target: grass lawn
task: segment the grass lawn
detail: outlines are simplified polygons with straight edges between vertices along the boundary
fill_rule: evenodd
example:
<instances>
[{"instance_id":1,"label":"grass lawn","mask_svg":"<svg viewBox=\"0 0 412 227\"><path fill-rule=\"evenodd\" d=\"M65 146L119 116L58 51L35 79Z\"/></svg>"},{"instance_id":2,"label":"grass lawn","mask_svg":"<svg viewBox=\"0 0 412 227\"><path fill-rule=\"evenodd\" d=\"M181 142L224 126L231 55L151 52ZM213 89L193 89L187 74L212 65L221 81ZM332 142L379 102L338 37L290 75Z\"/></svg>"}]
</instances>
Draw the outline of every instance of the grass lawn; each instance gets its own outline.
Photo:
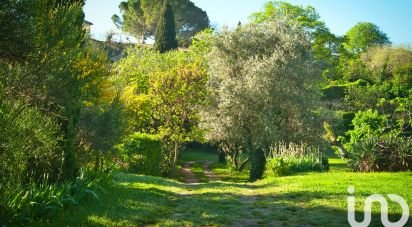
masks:
<instances>
[{"instance_id":1,"label":"grass lawn","mask_svg":"<svg viewBox=\"0 0 412 227\"><path fill-rule=\"evenodd\" d=\"M228 225L237 226L241 224L253 226L259 225L292 226L348 226L347 217L347 188L351 185L356 187L357 210L362 212L364 199L371 194L398 194L406 199L412 209L412 172L394 173L354 173L349 171L341 159L331 159L331 171L326 173L308 173L285 177L267 179L254 183L246 183L247 172L232 175L230 170L218 165L213 165L215 173L220 176L223 181L197 184L193 185L181 183L174 180L120 173L115 175L116 183L99 201L70 209L49 223L37 223L42 226L134 226L138 225L185 226L199 225L218 226ZM394 203L390 201L390 221L397 221L402 209ZM379 225L380 221L379 207L374 205L373 226ZM358 213L358 221L363 219L363 214ZM186 156L186 160L193 161L193 159ZM194 157L200 154L189 154ZM412 225L411 219L407 224Z\"/></svg>"}]
</instances>

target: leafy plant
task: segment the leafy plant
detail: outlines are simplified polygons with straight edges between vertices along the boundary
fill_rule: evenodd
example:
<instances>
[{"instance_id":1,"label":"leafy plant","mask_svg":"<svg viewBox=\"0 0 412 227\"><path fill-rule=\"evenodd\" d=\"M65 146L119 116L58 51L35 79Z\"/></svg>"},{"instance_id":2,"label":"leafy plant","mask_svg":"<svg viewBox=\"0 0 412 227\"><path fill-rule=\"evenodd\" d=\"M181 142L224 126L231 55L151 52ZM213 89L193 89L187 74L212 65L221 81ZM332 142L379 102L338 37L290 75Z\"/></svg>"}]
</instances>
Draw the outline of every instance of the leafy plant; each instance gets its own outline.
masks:
<instances>
[{"instance_id":1,"label":"leafy plant","mask_svg":"<svg viewBox=\"0 0 412 227\"><path fill-rule=\"evenodd\" d=\"M163 138L163 160L167 160L168 172L173 175L179 153L184 143L197 139L202 136L202 131L198 128L199 116L199 109L204 103L207 96L206 85L208 77L199 55L188 52L170 51L163 54L147 49L135 48L129 50L129 56L118 63L117 68L119 77L118 82L123 87L122 100L125 104L131 120L129 125L132 132L136 131L153 134L160 134Z\"/></svg>"},{"instance_id":2,"label":"leafy plant","mask_svg":"<svg viewBox=\"0 0 412 227\"><path fill-rule=\"evenodd\" d=\"M61 155L60 143L62 142L62 137L57 122L52 118L43 114L39 109L24 105L20 102L13 103L6 100L0 100L0 124L2 128L0 132L0 196L6 191L20 189L23 185L35 182L52 181L56 180L60 168L58 160Z\"/></svg>"},{"instance_id":3,"label":"leafy plant","mask_svg":"<svg viewBox=\"0 0 412 227\"><path fill-rule=\"evenodd\" d=\"M383 134L385 129L389 124L388 120L388 116L384 115L380 115L376 110L370 110L366 111L359 111L355 116L352 122L354 126L353 130L351 130L346 133L349 137L349 142L345 137L338 138L346 143L344 145L346 149L350 152L355 152L354 144L359 142L367 138L374 137L378 137Z\"/></svg>"},{"instance_id":4,"label":"leafy plant","mask_svg":"<svg viewBox=\"0 0 412 227\"><path fill-rule=\"evenodd\" d=\"M286 176L294 173L314 171L325 171L329 170L329 163L327 157L322 157L322 153L320 152L318 148L312 146L308 146L304 144L292 144L279 143L272 146L269 155L269 160L267 161L265 175L269 177L274 176Z\"/></svg>"},{"instance_id":5,"label":"leafy plant","mask_svg":"<svg viewBox=\"0 0 412 227\"><path fill-rule=\"evenodd\" d=\"M340 139L344 141L344 145L348 153L349 163L353 170L365 172L378 171L399 171L411 169L412 141L411 137L403 135L403 129L392 123L386 115L381 115L376 111L370 110L368 111L359 111L353 120L354 129L347 132L347 134L350 138L349 140L342 137Z\"/></svg>"},{"instance_id":6,"label":"leafy plant","mask_svg":"<svg viewBox=\"0 0 412 227\"><path fill-rule=\"evenodd\" d=\"M9 191L0 201L0 220L4 220L4 224L0 221L0 224L23 225L41 219L49 219L68 207L75 206L90 200L99 200L99 194L105 193L108 188L112 185L112 175L109 173L102 174L97 172L82 172L76 180L66 182L59 184L51 184L45 183L28 185L28 186L16 191Z\"/></svg>"},{"instance_id":7,"label":"leafy plant","mask_svg":"<svg viewBox=\"0 0 412 227\"><path fill-rule=\"evenodd\" d=\"M283 158L275 158L267 160L266 169L266 173L265 171L267 177L276 176L285 176L290 175L294 173L314 171L318 171L321 172L325 170L326 164L325 165L320 161L312 158L304 157L299 158L293 157L287 157Z\"/></svg>"},{"instance_id":8,"label":"leafy plant","mask_svg":"<svg viewBox=\"0 0 412 227\"><path fill-rule=\"evenodd\" d=\"M363 172L386 171L399 171L412 170L412 139L391 135L385 135L387 136L375 137L369 137L354 144L353 149L349 154L349 164L353 170Z\"/></svg>"},{"instance_id":9,"label":"leafy plant","mask_svg":"<svg viewBox=\"0 0 412 227\"><path fill-rule=\"evenodd\" d=\"M117 147L121 155L123 161L126 165L126 169L131 172L155 176L162 176L167 168L163 168L164 162L162 151L162 140L161 136L157 135L153 135L141 133L136 133L127 137L122 144L118 145Z\"/></svg>"}]
</instances>

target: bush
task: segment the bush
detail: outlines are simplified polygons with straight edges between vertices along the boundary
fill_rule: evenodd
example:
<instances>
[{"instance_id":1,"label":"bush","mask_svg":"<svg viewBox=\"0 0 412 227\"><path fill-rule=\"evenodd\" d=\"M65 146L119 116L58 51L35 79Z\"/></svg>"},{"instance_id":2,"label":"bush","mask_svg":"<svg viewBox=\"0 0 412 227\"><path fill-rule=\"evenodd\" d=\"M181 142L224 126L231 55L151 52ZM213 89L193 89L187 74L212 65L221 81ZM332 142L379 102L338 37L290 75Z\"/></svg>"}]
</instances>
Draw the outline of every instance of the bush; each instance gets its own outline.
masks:
<instances>
[{"instance_id":1,"label":"bush","mask_svg":"<svg viewBox=\"0 0 412 227\"><path fill-rule=\"evenodd\" d=\"M271 158L267 161L265 175L269 177L274 176L286 176L295 173L313 171L325 171L329 170L329 163L327 158L322 156L322 154L318 148L310 146L294 144L292 142L291 144L279 143L271 148L270 155Z\"/></svg>"},{"instance_id":2,"label":"bush","mask_svg":"<svg viewBox=\"0 0 412 227\"><path fill-rule=\"evenodd\" d=\"M329 85L323 88L322 89L322 99L325 100L343 100L349 88L355 86L364 87L368 85L368 82L364 80L361 79L354 82L350 83L335 85Z\"/></svg>"},{"instance_id":3,"label":"bush","mask_svg":"<svg viewBox=\"0 0 412 227\"><path fill-rule=\"evenodd\" d=\"M322 93L323 95L322 99L326 100L330 100L343 99L345 96L345 91L347 87L347 85L330 85L322 89Z\"/></svg>"},{"instance_id":4,"label":"bush","mask_svg":"<svg viewBox=\"0 0 412 227\"><path fill-rule=\"evenodd\" d=\"M266 176L271 177L276 176L274 177L285 176L295 173L313 171L323 171L328 169L329 167L328 163L327 158L323 158L321 161L311 158L303 158L289 157L287 158L274 158L267 161L266 168Z\"/></svg>"},{"instance_id":5,"label":"bush","mask_svg":"<svg viewBox=\"0 0 412 227\"><path fill-rule=\"evenodd\" d=\"M336 111L333 116L330 120L324 123L324 128L327 133L329 138L326 138L331 142L335 142L336 138L337 137L341 136L345 136L345 133L350 130L353 130L353 125L352 121L354 118L356 113L352 112L350 112Z\"/></svg>"},{"instance_id":6,"label":"bush","mask_svg":"<svg viewBox=\"0 0 412 227\"><path fill-rule=\"evenodd\" d=\"M40 184L32 184L22 189L8 192L5 196L0 204L0 226L7 225L24 225L40 219L50 219L62 210L72 206L76 206L81 203L91 200L99 199L98 194L105 193L105 188L109 188L113 181L112 175L107 173L103 174L96 172L87 172L81 174L76 180L67 182L60 184L50 184L46 183Z\"/></svg>"},{"instance_id":7,"label":"bush","mask_svg":"<svg viewBox=\"0 0 412 227\"><path fill-rule=\"evenodd\" d=\"M135 173L150 175L155 176L161 176L168 171L164 169L162 165L163 160L162 155L162 138L158 135L153 135L141 133L136 133L129 136L125 139L123 143L117 146L122 157L121 158L125 165L123 166L129 171Z\"/></svg>"},{"instance_id":8,"label":"bush","mask_svg":"<svg viewBox=\"0 0 412 227\"><path fill-rule=\"evenodd\" d=\"M388 125L388 116L384 115L380 115L376 110L369 110L367 111L360 111L356 113L355 117L352 122L353 124L353 130L348 131L345 135L349 136L349 140L342 137L338 138L344 142L345 149L346 149L350 152L357 152L353 144L358 143L367 138L378 137L384 134L384 130Z\"/></svg>"},{"instance_id":9,"label":"bush","mask_svg":"<svg viewBox=\"0 0 412 227\"><path fill-rule=\"evenodd\" d=\"M412 139L391 135L367 138L356 143L353 146L349 153L349 164L354 171L368 172L379 171L401 171L412 170Z\"/></svg>"},{"instance_id":10,"label":"bush","mask_svg":"<svg viewBox=\"0 0 412 227\"><path fill-rule=\"evenodd\" d=\"M79 124L79 131L77 136L79 141L79 149L77 158L82 166L94 166L95 171L104 171L113 165L113 159L115 155L112 148L119 143L124 130L124 123L123 119L122 106L118 100L114 99L110 104L91 105L83 108Z\"/></svg>"},{"instance_id":11,"label":"bush","mask_svg":"<svg viewBox=\"0 0 412 227\"><path fill-rule=\"evenodd\" d=\"M35 182L37 183L45 181L51 182L57 180L61 161L61 148L62 138L58 124L56 121L42 113L38 109L16 102L12 103L4 100L0 100L0 127L1 125L0 135L0 199L5 191L12 191L19 190L26 185Z\"/></svg>"},{"instance_id":12,"label":"bush","mask_svg":"<svg viewBox=\"0 0 412 227\"><path fill-rule=\"evenodd\" d=\"M348 153L349 164L354 171L368 172L377 171L395 171L412 170L412 141L411 137L406 137L402 136L402 130L398 128L391 121L388 116L379 114L376 110L370 110L366 111L359 111L353 120L354 129L349 131L347 134L351 139L339 138L344 141L344 145Z\"/></svg>"}]
</instances>

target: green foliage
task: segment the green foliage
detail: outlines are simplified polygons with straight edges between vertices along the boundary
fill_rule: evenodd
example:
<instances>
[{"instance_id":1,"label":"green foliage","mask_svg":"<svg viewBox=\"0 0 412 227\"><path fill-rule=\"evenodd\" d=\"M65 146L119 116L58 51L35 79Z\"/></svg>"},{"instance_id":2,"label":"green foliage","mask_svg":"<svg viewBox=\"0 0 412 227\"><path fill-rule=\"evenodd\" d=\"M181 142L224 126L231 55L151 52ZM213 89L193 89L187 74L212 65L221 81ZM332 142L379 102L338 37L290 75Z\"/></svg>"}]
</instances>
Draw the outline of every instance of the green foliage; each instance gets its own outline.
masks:
<instances>
[{"instance_id":1,"label":"green foliage","mask_svg":"<svg viewBox=\"0 0 412 227\"><path fill-rule=\"evenodd\" d=\"M324 61L330 64L335 60L333 54L337 53L340 43L340 39L330 32L323 21L321 20L319 15L312 6L306 6L306 7L294 5L284 1L270 1L266 3L263 11L252 14L251 18L253 22L261 24L262 23L269 23L275 21L285 21L290 26L299 28L307 32L312 43L312 48L315 59Z\"/></svg>"},{"instance_id":2,"label":"green foliage","mask_svg":"<svg viewBox=\"0 0 412 227\"><path fill-rule=\"evenodd\" d=\"M354 171L366 172L383 171L401 171L412 170L412 139L393 135L386 135L382 136L370 136L353 144L349 153L349 164Z\"/></svg>"},{"instance_id":3,"label":"green foliage","mask_svg":"<svg viewBox=\"0 0 412 227\"><path fill-rule=\"evenodd\" d=\"M120 142L121 137L124 133L124 117L122 104L117 99L109 104L102 104L94 106L88 106L83 108L79 125L80 129L79 128L78 140L80 140L79 148L83 151L79 155L79 161L84 165L93 164L96 171L103 171L113 165L112 159L117 154L114 154L113 147Z\"/></svg>"},{"instance_id":4,"label":"green foliage","mask_svg":"<svg viewBox=\"0 0 412 227\"><path fill-rule=\"evenodd\" d=\"M347 132L349 139L341 137L340 139L344 141L344 145L348 152L349 163L352 168L356 171L368 172L373 171L399 171L411 169L411 161L412 141L410 137L405 137L399 132L397 127L390 124L392 124L387 115L380 115L377 111L369 110L363 112L359 111L353 120L354 129Z\"/></svg>"},{"instance_id":5,"label":"green foliage","mask_svg":"<svg viewBox=\"0 0 412 227\"><path fill-rule=\"evenodd\" d=\"M157 176L161 176L166 174L168 169L163 166L164 162L162 154L162 140L161 136L157 135L152 135L141 133L136 133L131 135L124 139L123 143L117 146L120 154L125 165L127 170L134 173L144 174L148 175Z\"/></svg>"},{"instance_id":6,"label":"green foliage","mask_svg":"<svg viewBox=\"0 0 412 227\"><path fill-rule=\"evenodd\" d=\"M249 174L249 180L252 182L254 182L263 178L264 173L266 166L266 160L265 153L262 149L258 149L258 150L249 153L250 159L250 164L251 168Z\"/></svg>"},{"instance_id":7,"label":"green foliage","mask_svg":"<svg viewBox=\"0 0 412 227\"><path fill-rule=\"evenodd\" d=\"M269 155L269 159L266 165L266 169L265 174L267 177L276 176L285 176L290 175L294 173L314 171L325 171L329 170L329 163L327 158L322 156L322 154L319 149L313 146L309 146L305 144L296 144L292 143L288 144L282 143L277 144L273 145L268 153Z\"/></svg>"},{"instance_id":8,"label":"green foliage","mask_svg":"<svg viewBox=\"0 0 412 227\"><path fill-rule=\"evenodd\" d=\"M343 99L345 96L347 85L329 85L323 88L322 87L322 91L323 97L321 98L328 100Z\"/></svg>"},{"instance_id":9,"label":"green foliage","mask_svg":"<svg viewBox=\"0 0 412 227\"><path fill-rule=\"evenodd\" d=\"M356 81L355 82L343 84L332 84L322 88L322 92L323 96L322 99L325 100L342 100L345 96L346 95L349 88L354 86L363 87L367 85L368 84L367 81L361 79Z\"/></svg>"},{"instance_id":10,"label":"green foliage","mask_svg":"<svg viewBox=\"0 0 412 227\"><path fill-rule=\"evenodd\" d=\"M314 90L318 74L309 53L309 44L300 30L291 28L281 23L276 22L271 23L243 25L234 31L225 31L221 33L214 39L212 49L208 60L210 77L209 82L210 99L209 104L203 111L203 125L207 132L206 138L217 143L226 143L234 148L241 147L252 155L259 149L267 149L273 142L282 141L306 140L309 136L308 141L317 141L315 137L320 134L311 130L316 128L308 125L318 122L313 117L311 109L318 99L317 94ZM252 162L252 170L256 163ZM263 171L257 170L257 174ZM260 168L261 164L255 166ZM254 160L261 160L259 157Z\"/></svg>"},{"instance_id":11,"label":"green foliage","mask_svg":"<svg viewBox=\"0 0 412 227\"><path fill-rule=\"evenodd\" d=\"M79 151L77 157L81 165L94 165L95 170L103 170L113 164L111 158L114 155L111 148L120 142L120 137L123 135L125 126L124 122L123 105L120 100L118 92L114 86L112 79L110 75L109 61L103 51L86 46L82 57L75 66L81 70L82 87L81 96L82 104L78 121L78 125L76 138Z\"/></svg>"},{"instance_id":12,"label":"green foliage","mask_svg":"<svg viewBox=\"0 0 412 227\"><path fill-rule=\"evenodd\" d=\"M32 4L30 0L17 1L13 0L4 0L0 5L0 21L2 21L3 26L1 26L0 31L0 63L3 61L21 61L25 60L28 56L27 56L33 48L33 41L28 37L32 37L33 31L31 26L33 25L29 19L29 11Z\"/></svg>"},{"instance_id":13,"label":"green foliage","mask_svg":"<svg viewBox=\"0 0 412 227\"><path fill-rule=\"evenodd\" d=\"M345 137L342 137L338 140L342 141L348 153L349 162L352 168L357 171L396 171L408 169L408 160L404 158L409 148L411 135L410 131L411 125L410 117L404 117L411 113L409 102L411 91L409 83L411 73L409 69L412 58L410 56L410 50L399 48L373 46L366 49L358 52L364 52L359 56L352 57L359 63L361 70L359 75L364 78L370 83L366 86L350 86L346 91L345 101L344 107L348 110L355 111L359 111L353 121L354 128L345 133Z\"/></svg>"},{"instance_id":14,"label":"green foliage","mask_svg":"<svg viewBox=\"0 0 412 227\"><path fill-rule=\"evenodd\" d=\"M209 28L202 31L198 33L193 37L192 41L192 45L190 45L189 50L190 52L199 58L201 58L203 63L207 65L207 54L211 52L213 45L214 34L213 30Z\"/></svg>"},{"instance_id":15,"label":"green foliage","mask_svg":"<svg viewBox=\"0 0 412 227\"><path fill-rule=\"evenodd\" d=\"M75 141L77 125L80 111L83 80L81 80L83 71L75 65L84 57L82 45L85 38L83 27L84 16L81 6L77 4L60 4L52 0L43 0L45 1L19 2L29 9L23 17L28 19L20 23L30 23L33 35L27 37L33 45L29 50L25 61L17 64L8 63L0 67L0 83L2 88L1 95L10 100L15 100L26 105L38 107L48 116L55 118L59 125L63 138L60 144L62 148L62 164L59 173L52 173L59 175L60 180L75 178L77 170L76 157L75 151L76 147Z\"/></svg>"},{"instance_id":16,"label":"green foliage","mask_svg":"<svg viewBox=\"0 0 412 227\"><path fill-rule=\"evenodd\" d=\"M161 53L163 53L167 51L176 49L178 47L177 38L176 40L175 20L173 10L170 3L169 4L169 0L166 0L163 7L156 30L155 39L154 49L160 52Z\"/></svg>"},{"instance_id":17,"label":"green foliage","mask_svg":"<svg viewBox=\"0 0 412 227\"><path fill-rule=\"evenodd\" d=\"M390 82L395 85L400 86L406 86L412 84L412 52L410 49L391 47L373 47L375 48L370 48L367 52L363 53L361 57L362 61L370 72L371 81L372 81L376 84L381 84L385 82Z\"/></svg>"},{"instance_id":18,"label":"green foliage","mask_svg":"<svg viewBox=\"0 0 412 227\"><path fill-rule=\"evenodd\" d=\"M106 192L106 189L112 185L112 178L111 174L104 174L89 172L81 174L76 180L67 182L60 184L53 184L43 183L39 185L33 184L27 186L27 187L10 192L1 198L0 208L0 224L5 225L22 225L29 224L36 220L53 218L59 212L64 209L78 205L85 202L99 199L98 195Z\"/></svg>"},{"instance_id":19,"label":"green foliage","mask_svg":"<svg viewBox=\"0 0 412 227\"><path fill-rule=\"evenodd\" d=\"M164 1L140 0L126 0L128 1L121 2L119 6L122 16L114 15L113 14L112 19L116 26L126 32L138 37L140 42L144 43L146 38L154 36L159 21L158 21L162 12L162 8ZM175 0L170 1L176 20L176 26L177 38L180 45L186 47L190 45L192 37L197 33L209 27L210 22L206 12L195 5L192 1L182 0Z\"/></svg>"},{"instance_id":20,"label":"green foliage","mask_svg":"<svg viewBox=\"0 0 412 227\"><path fill-rule=\"evenodd\" d=\"M10 101L0 100L0 124L2 128L0 131L0 179L2 183L0 185L0 199L3 194L10 190L19 189L28 183L34 182L51 181L55 180L60 167L58 162L62 153L60 145L62 138L58 123L53 119L45 115L38 109L24 105L20 103L11 103Z\"/></svg>"},{"instance_id":21,"label":"green foliage","mask_svg":"<svg viewBox=\"0 0 412 227\"><path fill-rule=\"evenodd\" d=\"M171 51L164 54L145 49L136 48L129 50L128 57L119 62L117 69L119 75L119 79L118 83L123 87L122 100L125 104L130 117L130 121L131 131L138 131L153 134L162 134L164 141L164 146L163 154L169 165L170 170L173 170L176 163L179 152L184 142L189 142L195 139L201 139L202 133L198 127L199 117L199 110L205 101L207 93L206 88L206 83L208 78L204 67L199 56L188 52Z\"/></svg>"},{"instance_id":22,"label":"green foliage","mask_svg":"<svg viewBox=\"0 0 412 227\"><path fill-rule=\"evenodd\" d=\"M115 137L111 130L117 129L108 124L109 130L96 127L92 130L84 130L86 124L78 124L85 119L90 112L99 113L100 108L104 109L114 98L106 98L111 89L107 84L109 72L108 61L102 53L88 46L84 24L83 0L64 1L54 0L24 1L7 1L0 3L0 19L8 24L1 29L0 48L0 160L0 206L1 220L21 221L36 218L48 218L48 213L60 207L65 194L60 187L76 180L80 166L77 159L80 149L87 147L102 153L107 152ZM95 118L91 117L90 125L100 120L101 126L111 121L106 114L96 114ZM14 55L9 54L10 50L15 51ZM91 161L87 160L83 165Z\"/></svg>"},{"instance_id":23,"label":"green foliage","mask_svg":"<svg viewBox=\"0 0 412 227\"><path fill-rule=\"evenodd\" d=\"M364 139L372 137L378 137L383 134L385 129L388 125L388 116L380 115L377 111L369 110L364 112L360 111L358 112L353 120L354 129L347 132L347 135L351 138L345 145L346 149L352 152L356 152L356 149L354 149L353 145L358 142L362 141Z\"/></svg>"},{"instance_id":24,"label":"green foliage","mask_svg":"<svg viewBox=\"0 0 412 227\"><path fill-rule=\"evenodd\" d=\"M369 23L359 23L349 30L341 42L341 44L338 52L339 54L334 64L335 68L331 70L333 73L332 77L336 79L343 79L345 83L346 81L352 82L362 78L372 84L376 79L366 67L369 63L365 59L371 54L364 54L367 52L371 52L377 49L384 48L383 46L391 44L388 38L376 25ZM381 57L382 62L386 60Z\"/></svg>"},{"instance_id":25,"label":"green foliage","mask_svg":"<svg viewBox=\"0 0 412 227\"><path fill-rule=\"evenodd\" d=\"M275 158L267 160L265 175L268 177L276 177L287 176L295 173L306 172L316 171L323 172L327 166L326 158L323 164L318 160L310 158L303 158L287 157L285 158Z\"/></svg>"},{"instance_id":26,"label":"green foliage","mask_svg":"<svg viewBox=\"0 0 412 227\"><path fill-rule=\"evenodd\" d=\"M336 142L337 138L341 136L348 136L344 134L346 133L346 132L353 129L354 127L352 122L356 114L355 112L348 112L336 111L334 115L334 117L331 121L332 126L328 129L325 128L327 133L332 133L329 135L332 135L333 139L328 138L327 140L330 142Z\"/></svg>"},{"instance_id":27,"label":"green foliage","mask_svg":"<svg viewBox=\"0 0 412 227\"><path fill-rule=\"evenodd\" d=\"M355 86L357 85L348 87L346 95L344 100L346 109L354 111L359 110L365 111L369 109L374 109L379 105L380 100L384 100L389 99L391 95L390 92L392 86L388 82L383 85L379 85Z\"/></svg>"},{"instance_id":28,"label":"green foliage","mask_svg":"<svg viewBox=\"0 0 412 227\"><path fill-rule=\"evenodd\" d=\"M368 22L359 22L346 33L346 40L343 45L345 46L346 50L353 54L358 54L364 52L369 48L375 46L379 46L391 44L386 34L380 30L378 26L372 23Z\"/></svg>"}]
</instances>

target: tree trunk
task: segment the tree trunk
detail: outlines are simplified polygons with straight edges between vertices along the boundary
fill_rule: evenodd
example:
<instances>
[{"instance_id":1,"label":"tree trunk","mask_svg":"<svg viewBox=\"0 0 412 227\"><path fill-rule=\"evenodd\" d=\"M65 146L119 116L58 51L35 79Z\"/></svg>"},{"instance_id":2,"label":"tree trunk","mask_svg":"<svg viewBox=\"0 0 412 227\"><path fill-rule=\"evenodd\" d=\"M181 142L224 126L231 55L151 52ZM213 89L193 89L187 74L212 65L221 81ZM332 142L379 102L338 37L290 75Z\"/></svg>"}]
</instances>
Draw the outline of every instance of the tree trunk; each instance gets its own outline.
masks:
<instances>
[{"instance_id":1,"label":"tree trunk","mask_svg":"<svg viewBox=\"0 0 412 227\"><path fill-rule=\"evenodd\" d=\"M238 159L239 151L236 149L235 149L233 157L233 162L235 166L235 169L238 170L239 170L239 166Z\"/></svg>"},{"instance_id":2,"label":"tree trunk","mask_svg":"<svg viewBox=\"0 0 412 227\"><path fill-rule=\"evenodd\" d=\"M179 145L177 141L174 141L173 156L174 154L173 159L171 174L173 178L174 177L176 176L176 168L177 164L178 156Z\"/></svg>"}]
</instances>

